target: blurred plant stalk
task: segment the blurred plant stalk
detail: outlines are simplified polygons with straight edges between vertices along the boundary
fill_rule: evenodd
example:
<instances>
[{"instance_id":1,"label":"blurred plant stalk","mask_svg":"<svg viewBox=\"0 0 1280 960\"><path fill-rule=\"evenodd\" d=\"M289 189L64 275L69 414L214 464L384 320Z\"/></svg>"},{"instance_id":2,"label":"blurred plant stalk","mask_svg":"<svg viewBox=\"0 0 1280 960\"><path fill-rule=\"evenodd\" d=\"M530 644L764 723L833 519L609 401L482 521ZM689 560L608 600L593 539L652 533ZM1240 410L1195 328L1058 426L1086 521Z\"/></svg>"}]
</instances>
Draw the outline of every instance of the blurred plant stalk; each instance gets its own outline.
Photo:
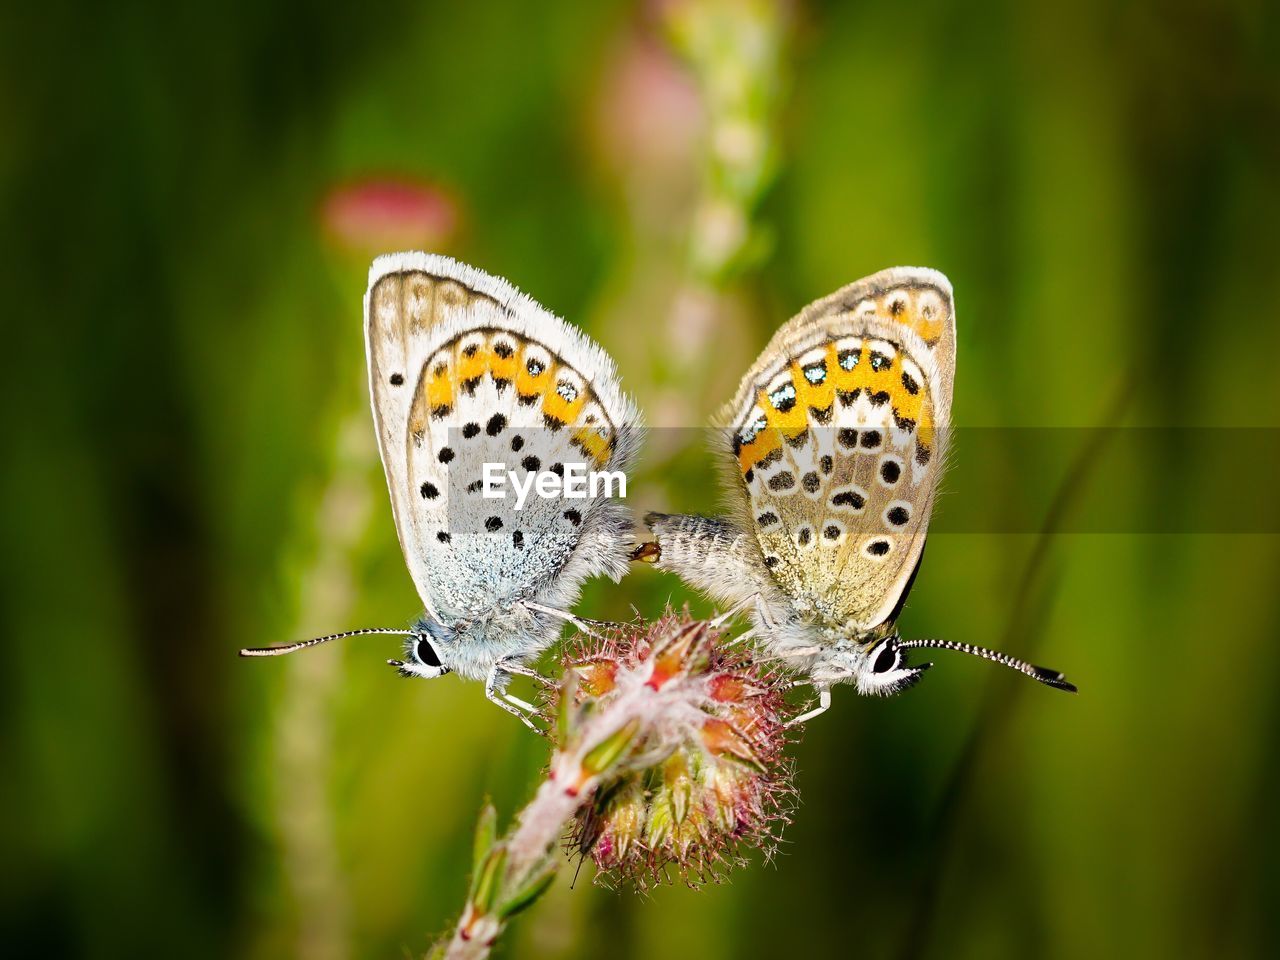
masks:
<instances>
[{"instance_id":1,"label":"blurred plant stalk","mask_svg":"<svg viewBox=\"0 0 1280 960\"><path fill-rule=\"evenodd\" d=\"M676 292L667 318L672 397L660 401L659 409L675 410L684 400L681 384L706 380L705 371L718 368L719 338L735 326L745 333L752 324L727 294L731 282L764 260L772 245L771 235L754 220L757 205L776 174L778 159L776 131L785 58L791 35L791 8L785 0L675 0L661 5L663 25L670 44L692 71L704 106L705 123L700 146L702 171L698 196L692 208L686 244L684 279ZM729 395L718 383L716 396Z\"/></svg>"},{"instance_id":2,"label":"blurred plant stalk","mask_svg":"<svg viewBox=\"0 0 1280 960\"><path fill-rule=\"evenodd\" d=\"M624 267L626 289L606 316L607 341L626 354L648 358L653 373L640 398L652 427L687 427L701 424L702 416L690 417L690 388L702 407L715 407L734 389L733 373L749 364L755 340L749 304L733 294L735 282L766 258L773 240L756 221L757 208L778 170L778 124L792 35L793 5L782 0L656 0L649 5L648 27L630 30L621 40L611 73L603 79L599 124L602 159L623 187L631 233L624 246L634 252L634 263ZM667 430L652 434L650 455L665 459L678 453L676 441Z\"/></svg>"},{"instance_id":3,"label":"blurred plant stalk","mask_svg":"<svg viewBox=\"0 0 1280 960\"><path fill-rule=\"evenodd\" d=\"M274 811L286 881L293 897L297 956L306 960L340 960L350 954L349 901L336 842L337 817L333 801L332 719L343 676L341 655L332 650L325 655L284 657L284 683L275 719L272 762ZM375 486L371 480L376 451L364 391L354 386L363 379L364 359L352 354L343 358L344 372L332 391L348 409L339 410L329 470L312 527L300 531L292 554L301 557L296 622L285 632L289 636L319 636L350 620L359 580L352 563L375 507ZM457 227L457 204L445 192L423 181L407 178L357 178L333 187L322 200L319 211L320 231L337 257L335 272L345 289L353 273L361 277L372 257L407 247L440 247ZM362 309L354 299L347 310L355 343Z\"/></svg>"},{"instance_id":4,"label":"blurred plant stalk","mask_svg":"<svg viewBox=\"0 0 1280 960\"><path fill-rule=\"evenodd\" d=\"M687 252L689 270L695 282L717 288L739 271L757 265L768 251L768 237L751 221L757 204L776 173L778 163L775 131L782 87L783 65L791 34L791 4L782 0L671 0L659 4L663 28L672 46L692 71L705 109L700 197L693 209Z\"/></svg>"},{"instance_id":5,"label":"blurred plant stalk","mask_svg":"<svg viewBox=\"0 0 1280 960\"><path fill-rule=\"evenodd\" d=\"M343 675L343 660L335 651L323 656L284 657L284 678L273 738L274 809L286 880L294 903L297 956L309 960L339 960L349 954L348 901L335 842L336 817L332 801L332 718ZM332 473L322 494L314 528L306 537L316 550L301 576L297 607L300 616L288 633L292 636L319 635L350 618L357 581L350 561L367 527L373 503L369 480L370 450L368 416L354 409L346 414L337 429Z\"/></svg>"},{"instance_id":6,"label":"blurred plant stalk","mask_svg":"<svg viewBox=\"0 0 1280 960\"><path fill-rule=\"evenodd\" d=\"M709 866L742 863L741 847L772 849L773 830L783 822L782 801L790 795L790 767L782 759L784 703L778 678L742 655L719 646L720 636L710 623L669 615L653 625L635 627L569 656L552 735L555 747L543 782L506 837L496 837L496 813L491 804L482 812L474 846L473 873L467 901L452 937L435 945L427 957L469 960L486 957L512 917L533 904L551 885L562 861L556 848L568 834L570 853L593 857L599 867L626 881L641 874L656 878L671 868L691 883L707 879Z\"/></svg>"}]
</instances>

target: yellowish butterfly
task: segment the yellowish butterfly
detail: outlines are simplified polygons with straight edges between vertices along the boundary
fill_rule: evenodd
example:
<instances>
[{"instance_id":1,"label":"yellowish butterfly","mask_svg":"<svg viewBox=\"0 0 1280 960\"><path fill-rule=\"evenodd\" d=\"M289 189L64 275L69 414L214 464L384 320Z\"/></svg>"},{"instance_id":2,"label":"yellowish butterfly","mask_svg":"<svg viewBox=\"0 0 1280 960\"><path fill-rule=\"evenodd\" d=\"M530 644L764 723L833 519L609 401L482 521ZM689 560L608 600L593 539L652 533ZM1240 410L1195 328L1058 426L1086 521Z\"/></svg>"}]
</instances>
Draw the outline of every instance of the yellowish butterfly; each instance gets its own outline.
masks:
<instances>
[{"instance_id":1,"label":"yellowish butterfly","mask_svg":"<svg viewBox=\"0 0 1280 960\"><path fill-rule=\"evenodd\" d=\"M808 720L830 708L832 684L851 682L861 694L890 695L912 685L931 664L907 665L905 651L915 648L952 649L1002 663L1050 686L1075 692L1061 674L991 650L944 640L902 640L895 625L921 563L930 516L946 456L955 367L956 345L952 288L945 275L926 268L893 268L860 280L809 306L778 330L716 420L731 481L734 516L725 518L652 514L645 518L656 540L637 549L636 558L651 561L720 601L752 610L756 640L767 652L803 673L819 694L819 706L792 722Z\"/></svg>"}]
</instances>

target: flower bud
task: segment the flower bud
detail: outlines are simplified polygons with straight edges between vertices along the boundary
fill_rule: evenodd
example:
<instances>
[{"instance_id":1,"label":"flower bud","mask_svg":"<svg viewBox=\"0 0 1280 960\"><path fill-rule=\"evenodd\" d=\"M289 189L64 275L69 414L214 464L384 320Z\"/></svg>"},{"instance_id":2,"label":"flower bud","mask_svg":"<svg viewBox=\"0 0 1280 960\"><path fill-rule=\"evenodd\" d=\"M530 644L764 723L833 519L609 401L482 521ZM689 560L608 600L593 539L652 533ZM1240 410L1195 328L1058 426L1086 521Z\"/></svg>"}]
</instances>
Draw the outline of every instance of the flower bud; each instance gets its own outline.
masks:
<instances>
[{"instance_id":1,"label":"flower bud","mask_svg":"<svg viewBox=\"0 0 1280 960\"><path fill-rule=\"evenodd\" d=\"M780 679L741 650L720 646L720 633L708 623L670 614L653 625L623 631L566 656L581 679L576 691L574 742L591 742L591 726L621 709L644 718L643 733L624 738L626 727L598 743L583 761L583 767L609 766L616 779L580 815L570 846L596 863L600 883L629 883L644 889L677 875L690 885L716 878L722 868L741 862L746 849L759 848L770 854L791 793L791 771L781 755L785 740L782 712L785 708Z\"/></svg>"}]
</instances>

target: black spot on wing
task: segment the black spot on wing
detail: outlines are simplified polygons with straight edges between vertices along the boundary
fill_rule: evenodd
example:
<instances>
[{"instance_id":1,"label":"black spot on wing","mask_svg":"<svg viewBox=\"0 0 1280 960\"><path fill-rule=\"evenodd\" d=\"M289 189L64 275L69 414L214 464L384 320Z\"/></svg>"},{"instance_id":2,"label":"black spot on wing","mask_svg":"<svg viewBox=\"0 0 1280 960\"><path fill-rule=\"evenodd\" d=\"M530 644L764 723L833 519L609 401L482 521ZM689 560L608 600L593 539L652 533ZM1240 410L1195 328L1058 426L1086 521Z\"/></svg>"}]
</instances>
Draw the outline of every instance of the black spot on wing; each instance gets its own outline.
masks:
<instances>
[{"instance_id":1,"label":"black spot on wing","mask_svg":"<svg viewBox=\"0 0 1280 960\"><path fill-rule=\"evenodd\" d=\"M767 484L770 489L776 492L780 492L792 489L795 485L795 478L794 474L787 470L782 470L770 477Z\"/></svg>"},{"instance_id":2,"label":"black spot on wing","mask_svg":"<svg viewBox=\"0 0 1280 960\"><path fill-rule=\"evenodd\" d=\"M775 448L755 463L755 467L762 469L766 469L781 460L783 455L780 448Z\"/></svg>"},{"instance_id":3,"label":"black spot on wing","mask_svg":"<svg viewBox=\"0 0 1280 960\"><path fill-rule=\"evenodd\" d=\"M834 495L831 499L834 506L846 506L856 510L862 509L865 505L865 498L860 494L854 491L843 491Z\"/></svg>"}]
</instances>

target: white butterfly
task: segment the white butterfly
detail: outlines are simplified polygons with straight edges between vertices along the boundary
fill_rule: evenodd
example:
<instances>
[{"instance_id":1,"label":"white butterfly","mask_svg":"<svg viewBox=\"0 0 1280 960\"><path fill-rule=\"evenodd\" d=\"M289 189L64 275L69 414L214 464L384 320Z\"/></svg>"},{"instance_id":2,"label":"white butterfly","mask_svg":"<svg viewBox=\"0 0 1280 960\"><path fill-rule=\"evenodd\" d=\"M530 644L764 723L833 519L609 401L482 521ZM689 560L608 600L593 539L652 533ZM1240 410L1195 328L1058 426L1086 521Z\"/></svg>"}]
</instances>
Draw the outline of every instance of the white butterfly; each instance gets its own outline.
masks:
<instances>
[{"instance_id":1,"label":"white butterfly","mask_svg":"<svg viewBox=\"0 0 1280 960\"><path fill-rule=\"evenodd\" d=\"M652 561L721 601L754 610L754 632L768 652L802 671L819 692L819 707L792 722L807 720L829 709L832 684L852 681L860 693L888 695L913 684L930 664L908 667L903 651L917 646L955 649L1006 664L1054 687L1075 690L1059 673L970 645L936 640L902 641L895 624L921 561L931 511L945 460L955 368L955 324L951 285L941 273L923 268L892 268L852 284L808 306L775 334L719 417L736 516L728 519L651 514L647 520L657 540L637 550L637 559Z\"/></svg>"},{"instance_id":2,"label":"white butterfly","mask_svg":"<svg viewBox=\"0 0 1280 960\"><path fill-rule=\"evenodd\" d=\"M587 472L624 477L640 445L639 413L633 401L621 390L614 362L596 343L501 279L443 256L412 252L379 257L371 267L365 302L365 332L374 419L401 548L426 614L410 631L364 629L279 647L242 651L246 655L277 655L357 633L407 634L405 660L390 662L407 675L435 678L451 671L470 679L484 679L487 697L529 724L533 706L504 692L510 674L535 675L528 662L556 639L562 620L583 624L569 612L585 579L601 573L618 581L626 572L634 543L629 510L598 485L540 495Z\"/></svg>"}]
</instances>

